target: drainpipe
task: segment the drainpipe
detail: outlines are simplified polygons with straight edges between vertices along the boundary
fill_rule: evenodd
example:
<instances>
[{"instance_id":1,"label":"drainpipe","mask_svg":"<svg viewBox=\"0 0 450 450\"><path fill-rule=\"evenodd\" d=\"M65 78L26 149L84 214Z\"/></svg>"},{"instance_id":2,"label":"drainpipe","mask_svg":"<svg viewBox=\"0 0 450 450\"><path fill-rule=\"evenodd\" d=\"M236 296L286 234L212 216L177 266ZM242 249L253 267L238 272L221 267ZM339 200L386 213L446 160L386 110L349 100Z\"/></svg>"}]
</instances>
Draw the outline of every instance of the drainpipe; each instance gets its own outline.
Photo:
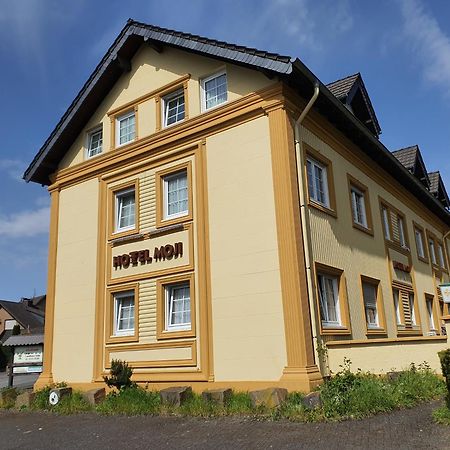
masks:
<instances>
[{"instance_id":1,"label":"drainpipe","mask_svg":"<svg viewBox=\"0 0 450 450\"><path fill-rule=\"evenodd\" d=\"M301 124L319 96L319 83L317 80L314 85L314 93L296 121L294 129L298 184L299 194L303 241L309 302L311 317L313 328L313 338L315 342L314 348L315 358L321 368L322 374L328 375L326 368L328 367L326 356L320 357L317 344L320 344L320 332L315 310L315 293L313 275L311 265L311 256L312 252L311 239L311 231L310 227L309 214L307 210L306 200L307 196L306 189L306 181L304 178L304 164L305 164L301 147Z\"/></svg>"}]
</instances>

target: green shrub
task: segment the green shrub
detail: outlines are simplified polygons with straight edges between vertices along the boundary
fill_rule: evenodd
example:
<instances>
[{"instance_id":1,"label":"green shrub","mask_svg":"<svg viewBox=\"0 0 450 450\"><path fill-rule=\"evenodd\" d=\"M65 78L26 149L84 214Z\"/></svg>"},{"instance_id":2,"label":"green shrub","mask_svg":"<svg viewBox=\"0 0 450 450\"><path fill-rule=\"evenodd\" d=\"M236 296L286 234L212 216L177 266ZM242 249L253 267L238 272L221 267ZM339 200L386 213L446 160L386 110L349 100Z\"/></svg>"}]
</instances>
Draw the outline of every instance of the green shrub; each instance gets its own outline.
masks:
<instances>
[{"instance_id":1,"label":"green shrub","mask_svg":"<svg viewBox=\"0 0 450 450\"><path fill-rule=\"evenodd\" d=\"M446 402L447 408L449 408L450 410L450 349L446 349L446 350L441 351L438 353L440 360L442 371L442 373L445 379L447 389Z\"/></svg>"},{"instance_id":2,"label":"green shrub","mask_svg":"<svg viewBox=\"0 0 450 450\"><path fill-rule=\"evenodd\" d=\"M0 371L3 371L6 367L11 357L11 351L10 347L5 347L1 345L0 346Z\"/></svg>"},{"instance_id":3,"label":"green shrub","mask_svg":"<svg viewBox=\"0 0 450 450\"><path fill-rule=\"evenodd\" d=\"M13 387L11 388L6 388L0 389L0 408L7 409L13 408L15 406L15 402L18 394L17 389Z\"/></svg>"},{"instance_id":4,"label":"green shrub","mask_svg":"<svg viewBox=\"0 0 450 450\"><path fill-rule=\"evenodd\" d=\"M126 389L122 389L117 392L115 391L108 394L103 402L96 406L96 410L101 414L110 415L114 414L129 415L141 415L156 414L159 412L160 404L160 397L158 392L150 391L145 390L137 386L132 386Z\"/></svg>"},{"instance_id":5,"label":"green shrub","mask_svg":"<svg viewBox=\"0 0 450 450\"><path fill-rule=\"evenodd\" d=\"M133 382L131 381L131 377L133 372L131 367L124 361L118 360L113 359L111 363L110 376L111 377L105 376L103 378L108 387L114 387L119 390L133 386Z\"/></svg>"}]
</instances>

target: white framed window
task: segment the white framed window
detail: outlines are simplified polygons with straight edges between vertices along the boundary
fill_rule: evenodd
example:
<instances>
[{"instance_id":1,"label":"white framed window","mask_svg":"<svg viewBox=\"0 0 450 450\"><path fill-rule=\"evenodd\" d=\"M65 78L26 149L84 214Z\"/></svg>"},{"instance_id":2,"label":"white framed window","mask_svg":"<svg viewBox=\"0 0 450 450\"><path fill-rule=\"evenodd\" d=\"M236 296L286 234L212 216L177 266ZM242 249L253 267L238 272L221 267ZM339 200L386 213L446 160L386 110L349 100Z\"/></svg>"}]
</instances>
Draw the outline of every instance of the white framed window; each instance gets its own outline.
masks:
<instances>
[{"instance_id":1,"label":"white framed window","mask_svg":"<svg viewBox=\"0 0 450 450\"><path fill-rule=\"evenodd\" d=\"M338 277L326 274L318 273L318 286L321 316L322 320L322 325L325 327L338 327L342 326L339 301Z\"/></svg>"},{"instance_id":2,"label":"white framed window","mask_svg":"<svg viewBox=\"0 0 450 450\"><path fill-rule=\"evenodd\" d=\"M191 329L191 310L190 287L189 282L183 282L181 283L165 285L165 303L166 319L165 326L167 331L182 330L186 330Z\"/></svg>"},{"instance_id":3,"label":"white framed window","mask_svg":"<svg viewBox=\"0 0 450 450\"><path fill-rule=\"evenodd\" d=\"M329 195L328 191L327 168L326 166L308 156L306 164L307 166L308 190L310 199L328 208L330 207Z\"/></svg>"},{"instance_id":4,"label":"white framed window","mask_svg":"<svg viewBox=\"0 0 450 450\"><path fill-rule=\"evenodd\" d=\"M378 311L377 304L377 295L378 287L372 283L364 282L362 284L363 292L363 296L365 312L366 320L368 328L378 328L380 327Z\"/></svg>"},{"instance_id":5,"label":"white framed window","mask_svg":"<svg viewBox=\"0 0 450 450\"><path fill-rule=\"evenodd\" d=\"M400 310L400 293L398 289L393 289L394 308L395 310L396 317L396 321L397 325L402 325L401 315Z\"/></svg>"},{"instance_id":6,"label":"white framed window","mask_svg":"<svg viewBox=\"0 0 450 450\"><path fill-rule=\"evenodd\" d=\"M409 309L411 319L411 323L414 327L417 323L416 322L415 310L414 308L415 302L415 298L413 293L409 293L408 297Z\"/></svg>"},{"instance_id":7,"label":"white framed window","mask_svg":"<svg viewBox=\"0 0 450 450\"><path fill-rule=\"evenodd\" d=\"M365 193L353 186L352 185L350 189L351 193L351 198L353 219L354 223L355 223L367 229L368 225L365 202Z\"/></svg>"},{"instance_id":8,"label":"white framed window","mask_svg":"<svg viewBox=\"0 0 450 450\"><path fill-rule=\"evenodd\" d=\"M425 252L423 240L423 232L417 228L415 228L415 238L418 256L421 258L425 258Z\"/></svg>"},{"instance_id":9,"label":"white framed window","mask_svg":"<svg viewBox=\"0 0 450 450\"><path fill-rule=\"evenodd\" d=\"M227 91L227 77L226 72L220 72L204 79L201 81L202 103L202 110L205 111L212 109L226 102L228 98Z\"/></svg>"},{"instance_id":10,"label":"white framed window","mask_svg":"<svg viewBox=\"0 0 450 450\"><path fill-rule=\"evenodd\" d=\"M436 253L435 248L434 240L430 238L428 239L430 256L432 264L437 265Z\"/></svg>"},{"instance_id":11,"label":"white framed window","mask_svg":"<svg viewBox=\"0 0 450 450\"><path fill-rule=\"evenodd\" d=\"M88 136L87 157L90 158L102 153L103 137L103 133L101 128L93 131L88 134Z\"/></svg>"},{"instance_id":12,"label":"white framed window","mask_svg":"<svg viewBox=\"0 0 450 450\"><path fill-rule=\"evenodd\" d=\"M445 262L443 247L439 242L437 245L438 253L438 255L440 267L444 268L446 267Z\"/></svg>"},{"instance_id":13,"label":"white framed window","mask_svg":"<svg viewBox=\"0 0 450 450\"><path fill-rule=\"evenodd\" d=\"M135 139L135 112L134 110L116 118L116 145L119 146L127 144Z\"/></svg>"},{"instance_id":14,"label":"white framed window","mask_svg":"<svg viewBox=\"0 0 450 450\"><path fill-rule=\"evenodd\" d=\"M163 115L163 126L166 127L175 124L184 120L185 116L185 103L184 90L181 90L163 97L162 101Z\"/></svg>"},{"instance_id":15,"label":"white framed window","mask_svg":"<svg viewBox=\"0 0 450 450\"><path fill-rule=\"evenodd\" d=\"M114 302L114 317L113 336L124 336L133 335L135 330L135 304L134 291L127 291L123 292L113 294Z\"/></svg>"},{"instance_id":16,"label":"white framed window","mask_svg":"<svg viewBox=\"0 0 450 450\"><path fill-rule=\"evenodd\" d=\"M397 216L397 222L399 238L399 242L401 246L406 248L407 247L405 234L404 225L404 221L402 217L401 216Z\"/></svg>"},{"instance_id":17,"label":"white framed window","mask_svg":"<svg viewBox=\"0 0 450 450\"><path fill-rule=\"evenodd\" d=\"M391 240L390 224L389 217L389 211L387 207L383 205L382 208L382 214L383 224L384 236L386 240Z\"/></svg>"},{"instance_id":18,"label":"white framed window","mask_svg":"<svg viewBox=\"0 0 450 450\"><path fill-rule=\"evenodd\" d=\"M163 177L163 191L164 195L163 202L163 213L164 219L168 219L180 217L188 214L189 210L188 193L188 183L187 170L183 170L173 174L167 175Z\"/></svg>"},{"instance_id":19,"label":"white framed window","mask_svg":"<svg viewBox=\"0 0 450 450\"><path fill-rule=\"evenodd\" d=\"M430 298L426 298L426 306L429 324L429 329L432 330L436 330L434 317L433 306L433 298L429 297Z\"/></svg>"},{"instance_id":20,"label":"white framed window","mask_svg":"<svg viewBox=\"0 0 450 450\"><path fill-rule=\"evenodd\" d=\"M131 230L135 227L136 220L135 213L135 188L133 187L115 193L115 232L119 232Z\"/></svg>"}]
</instances>

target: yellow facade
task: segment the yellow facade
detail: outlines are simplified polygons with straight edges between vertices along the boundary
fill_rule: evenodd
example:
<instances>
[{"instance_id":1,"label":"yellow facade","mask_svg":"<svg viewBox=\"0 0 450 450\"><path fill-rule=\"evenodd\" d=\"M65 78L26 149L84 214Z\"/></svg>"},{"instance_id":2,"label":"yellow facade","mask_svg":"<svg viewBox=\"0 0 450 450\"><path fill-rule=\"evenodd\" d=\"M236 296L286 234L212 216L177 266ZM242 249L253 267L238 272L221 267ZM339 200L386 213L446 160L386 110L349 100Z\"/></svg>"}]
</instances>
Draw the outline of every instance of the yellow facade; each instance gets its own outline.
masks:
<instances>
[{"instance_id":1,"label":"yellow facade","mask_svg":"<svg viewBox=\"0 0 450 450\"><path fill-rule=\"evenodd\" d=\"M306 171L296 163L293 122L303 106L276 76L165 46L161 52L143 44L131 61L131 71L125 72L100 104L62 158L52 178L52 211L44 372L36 386L62 381L84 388L101 383L113 359L127 360L134 369L134 380L154 383L155 387L184 383L197 389L227 385L240 389L275 385L308 392L331 370L335 372L346 356L362 369L381 373L425 360L437 369L436 351L447 346L447 338L440 329L431 337L424 295L433 296L436 322L442 323L437 286L448 279L448 274L419 259L415 248L413 222L440 239L449 228L381 168L368 163L366 156L314 110L300 128L299 151L327 161L329 189L334 203L328 212L309 201ZM339 299L344 326L330 331L322 326L316 275L326 268L340 274ZM418 326L398 331L391 287L402 283L415 294ZM190 287L190 325L170 331L167 292L179 285ZM389 244L383 235L382 201L403 213L409 251ZM166 218L166 180L180 172L187 176L187 214ZM203 113L201 81L212 74L226 72L227 102ZM348 183L364 186L370 208L370 233L353 226ZM378 313L383 326L374 331L367 328L360 278L377 280L380 300ZM173 92L184 92L185 119L173 126L164 126L164 98ZM125 293L134 297L132 333L117 333L117 297ZM118 198L131 190L135 196L133 226L117 231ZM134 111L136 135L129 144L117 146L117 117ZM97 128L103 131L102 154L87 158L88 135ZM395 267L408 267L410 283L397 279L401 274ZM157 257L162 248L167 254Z\"/></svg>"}]
</instances>

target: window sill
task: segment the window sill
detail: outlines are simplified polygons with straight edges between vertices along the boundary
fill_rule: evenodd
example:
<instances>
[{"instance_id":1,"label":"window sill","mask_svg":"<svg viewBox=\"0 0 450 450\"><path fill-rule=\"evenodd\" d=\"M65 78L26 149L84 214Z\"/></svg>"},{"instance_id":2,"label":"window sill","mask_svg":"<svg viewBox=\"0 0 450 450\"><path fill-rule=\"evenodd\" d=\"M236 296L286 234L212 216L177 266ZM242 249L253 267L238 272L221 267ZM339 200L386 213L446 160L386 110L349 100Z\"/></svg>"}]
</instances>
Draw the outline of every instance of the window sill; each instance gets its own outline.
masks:
<instances>
[{"instance_id":1,"label":"window sill","mask_svg":"<svg viewBox=\"0 0 450 450\"><path fill-rule=\"evenodd\" d=\"M135 226L135 228L123 231L120 231L111 233L109 237L108 238L109 241L114 241L120 238L129 237L130 237L134 235L139 236L138 230Z\"/></svg>"},{"instance_id":2,"label":"window sill","mask_svg":"<svg viewBox=\"0 0 450 450\"><path fill-rule=\"evenodd\" d=\"M138 336L136 331L134 334L130 335L125 335L121 336L117 335L107 337L105 341L107 345L108 344L127 343L134 342L138 342Z\"/></svg>"},{"instance_id":3,"label":"window sill","mask_svg":"<svg viewBox=\"0 0 450 450\"><path fill-rule=\"evenodd\" d=\"M400 245L400 243L395 241L391 240L385 238L385 242L388 246L397 251L406 255L410 255L411 251L409 247L405 247Z\"/></svg>"},{"instance_id":4,"label":"window sill","mask_svg":"<svg viewBox=\"0 0 450 450\"><path fill-rule=\"evenodd\" d=\"M372 335L378 336L382 335L387 336L387 331L383 328L367 328L366 335L367 336L374 336Z\"/></svg>"},{"instance_id":5,"label":"window sill","mask_svg":"<svg viewBox=\"0 0 450 450\"><path fill-rule=\"evenodd\" d=\"M429 260L425 258L418 255L417 256L418 260L428 265L429 264Z\"/></svg>"},{"instance_id":6,"label":"window sill","mask_svg":"<svg viewBox=\"0 0 450 450\"><path fill-rule=\"evenodd\" d=\"M353 222L353 228L354 228L371 236L374 236L374 233L372 228L368 228L355 222Z\"/></svg>"},{"instance_id":7,"label":"window sill","mask_svg":"<svg viewBox=\"0 0 450 450\"><path fill-rule=\"evenodd\" d=\"M308 205L309 203L309 206L313 207L335 218L337 218L337 212L334 210L319 203L315 202L315 201L310 199Z\"/></svg>"},{"instance_id":8,"label":"window sill","mask_svg":"<svg viewBox=\"0 0 450 450\"><path fill-rule=\"evenodd\" d=\"M191 338L196 337L195 329L191 329L168 331L166 330L157 332L157 339L160 340L176 339L181 338Z\"/></svg>"},{"instance_id":9,"label":"window sill","mask_svg":"<svg viewBox=\"0 0 450 450\"><path fill-rule=\"evenodd\" d=\"M397 336L399 337L406 336L404 337L411 336L423 336L422 330L419 328L414 328L412 329L407 329L397 330Z\"/></svg>"},{"instance_id":10,"label":"window sill","mask_svg":"<svg viewBox=\"0 0 450 450\"><path fill-rule=\"evenodd\" d=\"M182 216L166 219L158 220L157 219L156 228L161 228L179 224L182 224L193 220L193 216L191 211L187 214Z\"/></svg>"},{"instance_id":11,"label":"window sill","mask_svg":"<svg viewBox=\"0 0 450 450\"><path fill-rule=\"evenodd\" d=\"M329 327L322 325L321 328L321 334L324 335L351 335L351 332L349 328L345 327Z\"/></svg>"}]
</instances>

